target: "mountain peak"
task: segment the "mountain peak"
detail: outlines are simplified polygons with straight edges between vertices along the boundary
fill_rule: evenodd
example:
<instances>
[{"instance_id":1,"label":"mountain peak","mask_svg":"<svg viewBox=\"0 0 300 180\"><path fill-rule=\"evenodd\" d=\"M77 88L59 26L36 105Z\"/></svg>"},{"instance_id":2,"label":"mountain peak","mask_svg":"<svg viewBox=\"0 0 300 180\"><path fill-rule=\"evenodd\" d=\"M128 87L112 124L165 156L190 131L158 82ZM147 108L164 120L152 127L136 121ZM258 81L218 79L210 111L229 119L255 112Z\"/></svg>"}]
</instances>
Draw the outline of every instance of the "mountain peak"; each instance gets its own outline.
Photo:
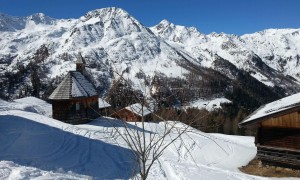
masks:
<instances>
[{"instance_id":1,"label":"mountain peak","mask_svg":"<svg viewBox=\"0 0 300 180\"><path fill-rule=\"evenodd\" d=\"M176 26L174 24L165 19L164 18L161 22L153 27L155 29L158 31L163 31L168 28Z\"/></svg>"},{"instance_id":2,"label":"mountain peak","mask_svg":"<svg viewBox=\"0 0 300 180\"><path fill-rule=\"evenodd\" d=\"M97 9L89 12L84 16L81 17L80 20L84 24L82 25L90 24L94 24L102 26L101 29L104 27L107 30L106 33L111 35L114 37L120 37L125 34L134 32L147 31L146 29L140 22L130 15L124 10L120 8L112 7L107 8Z\"/></svg>"},{"instance_id":3,"label":"mountain peak","mask_svg":"<svg viewBox=\"0 0 300 180\"><path fill-rule=\"evenodd\" d=\"M35 22L37 24L53 24L54 21L56 21L52 18L48 16L47 16L43 13L37 13L33 14L27 17L27 20L31 20Z\"/></svg>"},{"instance_id":4,"label":"mountain peak","mask_svg":"<svg viewBox=\"0 0 300 180\"><path fill-rule=\"evenodd\" d=\"M200 33L197 29L198 28L191 26L193 27L188 27L180 25L175 25L174 23L167 21L169 20L163 19L160 23L153 27L152 26L152 30L153 28L157 30L158 31L163 31L167 29L177 29L181 31L184 31L192 33L197 33L201 34Z\"/></svg>"},{"instance_id":5,"label":"mountain peak","mask_svg":"<svg viewBox=\"0 0 300 180\"><path fill-rule=\"evenodd\" d=\"M129 16L128 12L127 12L124 10L120 8L114 7L109 7L107 8L97 9L90 11L84 16L85 18L98 17L107 17L111 18L123 16Z\"/></svg>"},{"instance_id":6,"label":"mountain peak","mask_svg":"<svg viewBox=\"0 0 300 180\"><path fill-rule=\"evenodd\" d=\"M194 42L195 41L191 39L200 39L202 42L202 38L205 37L194 27L187 27L179 25L176 25L172 23L165 19L155 26L150 28L156 35L170 41L181 43L183 44L190 40Z\"/></svg>"},{"instance_id":7,"label":"mountain peak","mask_svg":"<svg viewBox=\"0 0 300 180\"><path fill-rule=\"evenodd\" d=\"M164 19L158 24L163 25L168 25L172 24L172 23L165 19Z\"/></svg>"},{"instance_id":8,"label":"mountain peak","mask_svg":"<svg viewBox=\"0 0 300 180\"><path fill-rule=\"evenodd\" d=\"M31 17L35 17L44 18L47 16L43 13L34 13L36 14L32 14Z\"/></svg>"}]
</instances>

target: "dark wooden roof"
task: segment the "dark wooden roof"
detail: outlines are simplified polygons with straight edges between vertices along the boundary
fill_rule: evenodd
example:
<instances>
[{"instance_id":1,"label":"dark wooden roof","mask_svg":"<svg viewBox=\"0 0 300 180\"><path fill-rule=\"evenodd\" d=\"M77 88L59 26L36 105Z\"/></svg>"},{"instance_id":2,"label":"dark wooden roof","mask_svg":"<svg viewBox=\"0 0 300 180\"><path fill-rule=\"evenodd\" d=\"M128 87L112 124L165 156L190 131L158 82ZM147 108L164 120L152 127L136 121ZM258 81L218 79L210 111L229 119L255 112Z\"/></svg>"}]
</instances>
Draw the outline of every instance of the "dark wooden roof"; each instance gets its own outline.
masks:
<instances>
[{"instance_id":1,"label":"dark wooden roof","mask_svg":"<svg viewBox=\"0 0 300 180\"><path fill-rule=\"evenodd\" d=\"M89 80L79 72L77 71L70 71L63 80L53 92L49 97L49 99L56 100L64 100L68 99L77 98L89 97L98 95L96 89L93 84L88 81Z\"/></svg>"}]
</instances>

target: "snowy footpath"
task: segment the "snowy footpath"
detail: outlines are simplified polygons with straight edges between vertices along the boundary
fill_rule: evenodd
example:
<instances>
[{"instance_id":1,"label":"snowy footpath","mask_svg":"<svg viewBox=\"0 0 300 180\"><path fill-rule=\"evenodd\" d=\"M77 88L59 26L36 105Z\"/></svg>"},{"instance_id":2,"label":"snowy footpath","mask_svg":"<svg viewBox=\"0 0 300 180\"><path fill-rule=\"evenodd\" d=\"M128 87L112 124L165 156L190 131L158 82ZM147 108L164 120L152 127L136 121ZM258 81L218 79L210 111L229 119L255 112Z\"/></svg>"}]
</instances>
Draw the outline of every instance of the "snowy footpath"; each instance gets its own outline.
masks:
<instances>
[{"instance_id":1,"label":"snowy footpath","mask_svg":"<svg viewBox=\"0 0 300 180\"><path fill-rule=\"evenodd\" d=\"M18 179L129 179L136 175L135 173L137 169L132 152L117 134L113 133L114 128L123 128L121 123L117 120L106 118L100 118L84 125L70 125L50 118L51 114L51 106L45 102L35 98L29 97L12 102L0 101L0 179L9 179L13 180ZM247 164L256 154L256 150L253 137L232 136L219 134L209 134L193 129L191 131L183 135L181 140L176 142L167 148L164 153L154 165L149 175L149 179L201 179L205 180L246 179L269 179L266 178L248 175L243 173L238 170L239 167ZM153 132L160 133L159 129L163 127L163 123L148 123L146 126L146 135ZM129 130L141 130L138 124L128 124Z\"/></svg>"}]
</instances>

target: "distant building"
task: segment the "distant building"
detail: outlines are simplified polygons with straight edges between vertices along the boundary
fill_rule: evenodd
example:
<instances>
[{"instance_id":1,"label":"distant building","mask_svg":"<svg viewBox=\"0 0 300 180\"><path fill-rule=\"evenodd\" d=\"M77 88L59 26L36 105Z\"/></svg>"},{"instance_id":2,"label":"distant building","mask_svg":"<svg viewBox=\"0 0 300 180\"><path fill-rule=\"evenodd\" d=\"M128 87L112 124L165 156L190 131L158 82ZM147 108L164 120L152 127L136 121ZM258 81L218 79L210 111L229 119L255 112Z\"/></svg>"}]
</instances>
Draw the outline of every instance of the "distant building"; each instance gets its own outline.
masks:
<instances>
[{"instance_id":1,"label":"distant building","mask_svg":"<svg viewBox=\"0 0 300 180\"><path fill-rule=\"evenodd\" d=\"M84 76L85 72L85 62L81 55L82 54L78 54L76 65L76 71L69 71L63 80L48 98L52 101L53 118L67 123L74 124L78 124L85 123L89 121L98 117L99 116L98 111L98 94L93 84Z\"/></svg>"},{"instance_id":2,"label":"distant building","mask_svg":"<svg viewBox=\"0 0 300 180\"><path fill-rule=\"evenodd\" d=\"M111 105L103 99L101 98L99 98L98 101L98 106L99 104L98 108L99 106L99 111L102 116L108 116L110 112L110 109Z\"/></svg>"},{"instance_id":3,"label":"distant building","mask_svg":"<svg viewBox=\"0 0 300 180\"><path fill-rule=\"evenodd\" d=\"M112 117L121 119L126 121L135 122L141 122L142 120L143 117L144 119L144 121L148 121L151 119L151 115L152 111L147 107L146 106L142 106L140 103L136 103L126 107L116 112L112 115Z\"/></svg>"},{"instance_id":4,"label":"distant building","mask_svg":"<svg viewBox=\"0 0 300 180\"><path fill-rule=\"evenodd\" d=\"M300 169L300 93L299 93L281 99L262 106L250 115L240 123L240 126L254 128L258 131L256 131L255 143L257 147L257 157L262 160L263 163L272 164Z\"/></svg>"}]
</instances>

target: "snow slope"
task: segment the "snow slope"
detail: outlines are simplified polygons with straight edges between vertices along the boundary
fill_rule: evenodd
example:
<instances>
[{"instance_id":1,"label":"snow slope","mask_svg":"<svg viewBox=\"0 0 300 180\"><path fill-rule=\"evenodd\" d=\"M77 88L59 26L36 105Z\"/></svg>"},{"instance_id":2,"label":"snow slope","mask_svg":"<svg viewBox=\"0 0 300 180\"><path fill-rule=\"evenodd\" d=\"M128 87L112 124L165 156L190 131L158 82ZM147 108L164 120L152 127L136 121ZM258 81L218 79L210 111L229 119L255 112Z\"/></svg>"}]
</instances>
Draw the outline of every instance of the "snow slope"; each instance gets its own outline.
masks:
<instances>
[{"instance_id":1,"label":"snow slope","mask_svg":"<svg viewBox=\"0 0 300 180\"><path fill-rule=\"evenodd\" d=\"M142 62L144 63L154 61L153 64L161 63L157 60L165 57L169 64L175 64L169 59L178 60L183 59L177 55L175 50L163 41L159 39L146 27L145 27L125 11L118 8L106 8L91 11L78 19L69 19L65 20L51 19L51 23L45 22L28 17L22 18L3 15L3 19L13 24L12 26L16 26L19 24L26 24L11 31L6 30L0 31L2 38L0 40L0 58L16 55L8 65L8 69L12 69L17 62L21 62L28 61L27 56L32 56L38 48L45 44L50 52L50 56L45 63L52 64L51 69L51 78L64 73L73 68L75 59L74 56L78 51L82 52L88 63L95 60L94 64L103 65L106 61L116 63L114 67L123 70L128 66L133 66L137 68L144 68L137 65Z\"/></svg>"},{"instance_id":2,"label":"snow slope","mask_svg":"<svg viewBox=\"0 0 300 180\"><path fill-rule=\"evenodd\" d=\"M186 108L192 108L205 109L209 111L212 111L218 109L222 109L221 104L232 103L231 101L225 98L217 98L213 99L199 99L190 103Z\"/></svg>"},{"instance_id":3,"label":"snow slope","mask_svg":"<svg viewBox=\"0 0 300 180\"><path fill-rule=\"evenodd\" d=\"M298 80L299 84L300 76L299 63L300 57L299 53L300 43L299 29L271 29L256 33L239 36L232 34L218 33L213 33L206 35L200 32L195 27L186 27L174 24L165 20L163 20L157 25L150 28L156 35L162 38L175 47L189 54L200 64L205 67L209 67L220 71L229 76L225 73L222 66L221 70L215 63L217 59L221 58L227 61L239 69L249 72L255 78L268 86L273 87L276 82L276 78L282 74L286 76L289 75ZM283 87L289 83L285 82Z\"/></svg>"},{"instance_id":4,"label":"snow slope","mask_svg":"<svg viewBox=\"0 0 300 180\"><path fill-rule=\"evenodd\" d=\"M128 149L101 141L99 137L95 140L99 132L91 131L87 131L83 129L77 128L37 114L15 110L1 112L1 126L0 130L1 134L0 160L11 161L22 166L26 166L35 167L44 171L65 172L72 172L72 174L78 174L103 179L129 178L132 174L131 170L135 169L133 162L133 153Z\"/></svg>"},{"instance_id":5,"label":"snow slope","mask_svg":"<svg viewBox=\"0 0 300 180\"><path fill-rule=\"evenodd\" d=\"M279 71L299 78L299 62L300 58L299 54L300 42L300 29L269 29L262 31L251 34L247 34L240 37L245 41L247 48L252 50L256 54L260 56L267 65Z\"/></svg>"},{"instance_id":6,"label":"snow slope","mask_svg":"<svg viewBox=\"0 0 300 180\"><path fill-rule=\"evenodd\" d=\"M0 152L0 179L86 179L90 177L97 179L113 179L117 178L126 179L134 175L132 170L136 167L133 162L133 155L124 142L117 133L112 133L114 128L118 128L122 132L123 126L121 122L117 120L106 118L100 118L84 125L70 125L47 117L36 113L28 112L21 110L14 110L18 103L12 103L1 101L1 105L11 105L6 108L1 107L0 114L0 139L1 143ZM232 136L219 134L207 134L191 128L189 133L182 136L182 141L177 141L172 145L166 149L164 153L154 165L149 175L149 179L253 179L267 179L241 173L238 169L239 166L245 165L255 156L256 150L253 137ZM163 123L146 123L146 135L147 139L154 130L158 133L162 133L164 127ZM140 124L130 123L128 125L130 131L141 131ZM165 140L169 141L172 137L176 135L176 130ZM39 99L31 99L38 103ZM184 124L177 124L180 128Z\"/></svg>"},{"instance_id":7,"label":"snow slope","mask_svg":"<svg viewBox=\"0 0 300 180\"><path fill-rule=\"evenodd\" d=\"M19 110L36 113L39 114L49 117L53 116L52 115L52 108L51 104L47 103L47 102L37 98L33 97L24 97L26 98L16 99L12 102L8 102L0 99L0 111L11 110Z\"/></svg>"}]
</instances>

